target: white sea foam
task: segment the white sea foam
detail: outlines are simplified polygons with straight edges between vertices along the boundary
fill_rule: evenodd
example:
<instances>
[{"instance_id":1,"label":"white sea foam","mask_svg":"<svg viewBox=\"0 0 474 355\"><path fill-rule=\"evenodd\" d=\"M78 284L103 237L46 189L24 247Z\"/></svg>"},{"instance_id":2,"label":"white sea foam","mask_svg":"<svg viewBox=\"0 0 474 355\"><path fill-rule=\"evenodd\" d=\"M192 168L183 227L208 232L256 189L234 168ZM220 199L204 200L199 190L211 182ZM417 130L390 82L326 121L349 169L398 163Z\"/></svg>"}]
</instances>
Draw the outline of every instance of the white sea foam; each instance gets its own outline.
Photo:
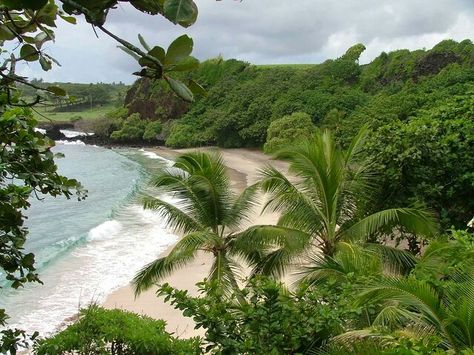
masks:
<instances>
[{"instance_id":1,"label":"white sea foam","mask_svg":"<svg viewBox=\"0 0 474 355\"><path fill-rule=\"evenodd\" d=\"M70 130L62 129L64 130L60 130L67 138L71 138L85 136L93 135L95 133L89 133L78 131Z\"/></svg>"},{"instance_id":2,"label":"white sea foam","mask_svg":"<svg viewBox=\"0 0 474 355\"><path fill-rule=\"evenodd\" d=\"M142 154L150 159L158 159L163 161L170 167L172 166L174 162L171 160L164 158L153 152L147 151L146 150L142 148L142 149L138 150L142 152Z\"/></svg>"},{"instance_id":3,"label":"white sea foam","mask_svg":"<svg viewBox=\"0 0 474 355\"><path fill-rule=\"evenodd\" d=\"M143 209L141 205L130 205L121 210L117 215L116 219L107 221L91 229L88 234L88 243L78 247L71 253L60 259L41 275L45 286L34 287L35 298L27 293L20 294L16 297L25 297L25 301L32 310L10 326L17 326L28 331L38 330L43 336L55 332L65 319L76 314L79 308L84 306L91 302L102 302L111 291L128 283L144 264L152 261L170 245L177 241L177 237L167 230L162 217L152 211ZM46 286L49 292L44 292Z\"/></svg>"},{"instance_id":4,"label":"white sea foam","mask_svg":"<svg viewBox=\"0 0 474 355\"><path fill-rule=\"evenodd\" d=\"M83 141L79 140L72 141L62 140L58 140L54 142L58 143L56 144L73 145L85 145L85 143Z\"/></svg>"},{"instance_id":5,"label":"white sea foam","mask_svg":"<svg viewBox=\"0 0 474 355\"><path fill-rule=\"evenodd\" d=\"M146 264L152 261L178 239L167 227L166 222L162 215L152 210L144 210L141 205L132 203L116 210L111 219L104 221L99 220L90 230L85 229L79 234L72 233L70 237L64 236L64 241L77 241L77 245L55 256L41 272L41 279L45 285L28 284L24 289L15 291L14 300L8 308L16 315L9 327L17 327L32 332L38 330L43 337L52 333L68 318L76 314L80 308L93 301L102 302L110 292L129 283L135 274ZM179 200L169 195L159 197L173 204L179 204ZM145 155L151 159L163 159L171 166L172 162L160 157L154 158L155 153ZM82 210L86 221L90 211ZM60 229L62 220L58 219L57 224ZM81 221L78 215L74 221Z\"/></svg>"},{"instance_id":6,"label":"white sea foam","mask_svg":"<svg viewBox=\"0 0 474 355\"><path fill-rule=\"evenodd\" d=\"M122 224L116 220L109 220L90 230L88 234L88 240L92 241L95 240L103 240L112 238L120 232L122 228Z\"/></svg>"}]
</instances>

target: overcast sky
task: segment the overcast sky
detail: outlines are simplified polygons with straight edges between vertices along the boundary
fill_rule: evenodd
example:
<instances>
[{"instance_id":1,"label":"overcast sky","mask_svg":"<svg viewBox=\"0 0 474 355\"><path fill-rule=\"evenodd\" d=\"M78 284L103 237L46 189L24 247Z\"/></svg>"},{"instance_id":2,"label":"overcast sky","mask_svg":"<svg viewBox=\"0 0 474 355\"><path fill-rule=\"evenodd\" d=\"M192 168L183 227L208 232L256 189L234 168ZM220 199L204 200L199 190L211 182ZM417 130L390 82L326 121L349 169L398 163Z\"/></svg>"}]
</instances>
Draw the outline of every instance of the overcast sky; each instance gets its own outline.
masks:
<instances>
[{"instance_id":1,"label":"overcast sky","mask_svg":"<svg viewBox=\"0 0 474 355\"><path fill-rule=\"evenodd\" d=\"M166 47L177 36L186 33L194 39L194 55L202 60L222 54L225 58L235 58L258 64L283 63L319 63L327 59L341 56L350 45L361 42L368 48L361 58L361 62L368 62L381 52L404 48L412 49L430 48L441 40L449 38L457 40L474 39L474 0L245 0L241 1L229 0L216 1L210 0L196 0L200 13L196 24L187 29L176 26L159 16L145 15L124 3L110 13L106 27L118 35L138 45L137 33L141 33L151 45L157 44ZM93 82L120 82L131 83L137 78L130 74L138 69L138 64L130 57L117 48L115 42L102 33L96 38L91 26L80 20L76 27L59 20L56 35L56 42L47 46L48 53L54 56L62 65L45 74L36 63L21 69L20 74L30 77L42 78L48 81Z\"/></svg>"}]
</instances>

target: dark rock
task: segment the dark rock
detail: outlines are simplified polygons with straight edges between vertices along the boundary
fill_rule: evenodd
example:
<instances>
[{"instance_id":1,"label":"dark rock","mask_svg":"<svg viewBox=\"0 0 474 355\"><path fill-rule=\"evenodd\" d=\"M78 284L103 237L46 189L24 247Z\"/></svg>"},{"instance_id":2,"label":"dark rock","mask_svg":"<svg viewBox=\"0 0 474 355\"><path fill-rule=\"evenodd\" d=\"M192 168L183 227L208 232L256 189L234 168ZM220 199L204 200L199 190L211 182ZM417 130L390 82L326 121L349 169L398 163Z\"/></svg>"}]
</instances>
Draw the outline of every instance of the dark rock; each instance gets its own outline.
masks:
<instances>
[{"instance_id":1,"label":"dark rock","mask_svg":"<svg viewBox=\"0 0 474 355\"><path fill-rule=\"evenodd\" d=\"M46 131L45 135L51 139L56 140L63 140L68 138L60 131L60 127L55 125L54 125L47 128L46 127Z\"/></svg>"}]
</instances>

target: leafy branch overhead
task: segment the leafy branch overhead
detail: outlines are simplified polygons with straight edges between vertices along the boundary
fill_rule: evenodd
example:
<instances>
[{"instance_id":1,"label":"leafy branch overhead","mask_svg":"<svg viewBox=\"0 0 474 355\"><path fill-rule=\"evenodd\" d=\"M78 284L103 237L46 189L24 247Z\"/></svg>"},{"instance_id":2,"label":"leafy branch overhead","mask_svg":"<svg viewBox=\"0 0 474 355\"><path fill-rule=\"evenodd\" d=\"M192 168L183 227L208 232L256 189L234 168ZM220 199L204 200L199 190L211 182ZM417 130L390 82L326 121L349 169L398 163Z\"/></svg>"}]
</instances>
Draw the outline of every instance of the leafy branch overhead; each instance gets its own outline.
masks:
<instances>
[{"instance_id":1,"label":"leafy branch overhead","mask_svg":"<svg viewBox=\"0 0 474 355\"><path fill-rule=\"evenodd\" d=\"M154 15L161 15L173 23L184 27L188 27L195 23L198 13L197 7L193 0L137 0L133 1L123 0L60 0L62 9L52 0L1 0L0 5L0 44L9 41L17 40L20 44L20 53L2 51L3 55L7 57L0 69L2 84L8 84L9 90L7 104L21 104L13 99L14 83L29 85L27 78L16 76L15 71L18 62L38 62L45 71L52 69L53 64L60 65L57 61L43 50L43 46L46 42L55 40L54 31L58 17L71 24L76 24L76 16L83 15L90 24L120 43L120 47L136 59L142 68L135 75L156 79L164 79L178 96L187 101L193 101L195 94L203 94L204 90L200 85L192 81L186 84L174 78L170 77L170 73L187 71L195 69L199 64L198 60L190 55L194 46L192 39L185 35L178 38L172 42L167 51L159 46L150 47L140 35L140 41L144 50L137 47L116 35L104 27L109 11L117 6L121 2L128 2L139 11ZM35 88L40 91L35 101L26 105L30 106L40 101L42 97L41 92L45 91L55 95L66 96L66 92L58 87L51 88Z\"/></svg>"},{"instance_id":2,"label":"leafy branch overhead","mask_svg":"<svg viewBox=\"0 0 474 355\"><path fill-rule=\"evenodd\" d=\"M143 37L139 35L139 40L146 53L142 56L128 46L123 45L118 47L137 60L142 69L134 74L140 76L152 79L159 79L164 78L176 94L186 101L193 101L194 95L205 93L204 89L194 80L190 80L188 86L178 80L172 78L168 74L172 72L180 72L194 70L199 66L199 61L195 57L191 56L194 44L192 39L186 35L182 35L173 41L166 50L159 46L150 47Z\"/></svg>"}]
</instances>

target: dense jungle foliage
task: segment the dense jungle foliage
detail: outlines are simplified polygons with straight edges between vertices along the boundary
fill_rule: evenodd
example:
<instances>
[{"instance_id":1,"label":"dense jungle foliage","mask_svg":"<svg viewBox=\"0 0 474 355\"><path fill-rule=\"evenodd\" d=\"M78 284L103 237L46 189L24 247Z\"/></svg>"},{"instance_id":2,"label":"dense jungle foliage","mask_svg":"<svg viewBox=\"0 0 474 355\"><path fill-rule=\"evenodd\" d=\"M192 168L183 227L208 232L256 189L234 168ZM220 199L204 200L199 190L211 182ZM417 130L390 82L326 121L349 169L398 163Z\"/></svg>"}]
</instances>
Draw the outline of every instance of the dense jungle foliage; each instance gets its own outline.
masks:
<instances>
[{"instance_id":1,"label":"dense jungle foliage","mask_svg":"<svg viewBox=\"0 0 474 355\"><path fill-rule=\"evenodd\" d=\"M281 152L280 158L288 160L292 173L299 173L300 180L292 182L272 166L264 170L258 184L249 186L238 196L232 193L228 174L221 157L201 152L186 153L177 158L173 168L154 176L153 185L167 191L174 191L181 200L179 207L153 196L144 196L144 207L161 212L171 226L185 234L170 252L147 265L138 273L133 282L137 294L156 286L167 276L192 261L198 251L209 253L212 258L208 278L198 284L200 293L197 297L166 284L159 286L157 294L194 321L197 329L202 328L204 335L185 341L176 339L164 331L164 323L117 310L109 311L92 306L83 310L77 322L61 332L37 343L37 352L41 354L95 353L114 354L162 354L186 352L190 354L365 354L472 354L474 350L474 284L473 275L474 235L462 229L439 235L434 217L424 208L398 208L370 214L363 211L373 175L364 173L371 164L359 154L363 150L365 134L363 129L345 151L336 147L333 137L327 131ZM244 222L253 212L260 188L270 194L269 210L282 212L276 225L257 225L246 228ZM427 243L422 251L415 253L390 245L384 237L402 230L424 237Z\"/></svg>"},{"instance_id":2,"label":"dense jungle foliage","mask_svg":"<svg viewBox=\"0 0 474 355\"><path fill-rule=\"evenodd\" d=\"M335 132L338 142L345 147L363 124L369 125L373 133L367 143L369 155L375 157L383 197L373 202L374 208L394 206L406 201L410 203L421 202L436 210L444 227L464 226L474 210L474 159L472 153L474 145L474 45L469 39L459 42L444 40L429 50L400 50L381 54L367 65L359 65L358 60L365 47L360 44L353 46L341 57L321 64L302 66L282 65L261 67L235 60L212 59L202 63L197 70L182 76L194 78L207 89L207 96L197 96L195 103L189 104L173 95L165 83L139 79L128 93L125 103L129 114L138 113L143 119L161 121L163 129L158 140L177 148L209 145L217 145L223 147L264 147L268 153L293 139L292 134L302 138L313 130L307 116L315 127L328 128ZM297 113L301 119L294 118Z\"/></svg>"}]
</instances>

